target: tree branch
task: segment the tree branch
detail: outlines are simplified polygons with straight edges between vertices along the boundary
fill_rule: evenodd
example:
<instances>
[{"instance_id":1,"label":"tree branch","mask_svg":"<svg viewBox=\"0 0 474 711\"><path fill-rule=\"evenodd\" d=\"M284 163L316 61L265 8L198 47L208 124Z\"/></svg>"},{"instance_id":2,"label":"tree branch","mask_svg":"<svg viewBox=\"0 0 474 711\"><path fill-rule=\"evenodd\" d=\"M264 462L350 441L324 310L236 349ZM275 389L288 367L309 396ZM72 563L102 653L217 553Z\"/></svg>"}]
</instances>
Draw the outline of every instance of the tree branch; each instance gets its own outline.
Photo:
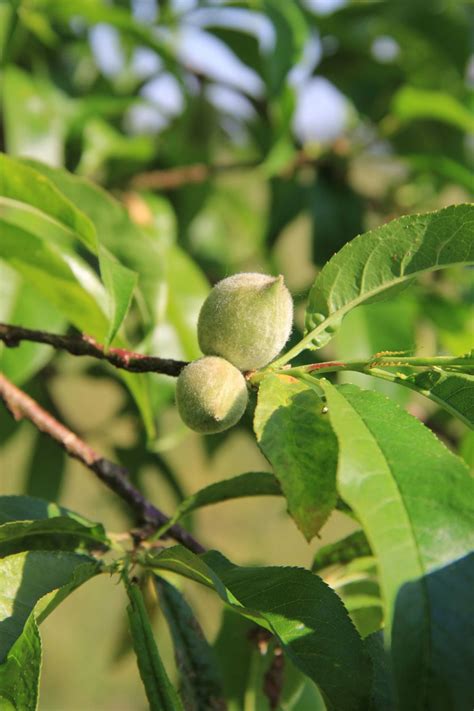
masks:
<instances>
[{"instance_id":1,"label":"tree branch","mask_svg":"<svg viewBox=\"0 0 474 711\"><path fill-rule=\"evenodd\" d=\"M15 420L28 419L42 432L46 434L60 444L65 450L69 456L79 461L96 474L99 479L131 507L139 517L140 521L144 523L153 531L165 525L169 521L169 517L152 505L131 482L127 470L120 465L102 457L70 430L63 425L45 410L34 400L8 380L4 375L0 372L0 397L8 410ZM179 525L175 524L165 533L197 554L205 551L204 547Z\"/></svg>"},{"instance_id":2,"label":"tree branch","mask_svg":"<svg viewBox=\"0 0 474 711\"><path fill-rule=\"evenodd\" d=\"M87 356L106 361L118 368L137 373L154 372L176 377L187 364L187 362L150 356L118 348L111 348L105 351L102 345L98 343L92 338L84 334L77 336L67 336L0 323L0 341L4 342L7 347L16 347L23 341L28 341L50 345L57 349L66 351L75 356Z\"/></svg>"},{"instance_id":3,"label":"tree branch","mask_svg":"<svg viewBox=\"0 0 474 711\"><path fill-rule=\"evenodd\" d=\"M135 176L130 183L130 187L134 189L163 190L173 190L189 184L198 184L204 182L214 175L218 174L244 170L253 169L258 166L258 161L243 161L235 163L218 165L210 165L203 163L192 164L166 169L161 169L142 173Z\"/></svg>"}]
</instances>

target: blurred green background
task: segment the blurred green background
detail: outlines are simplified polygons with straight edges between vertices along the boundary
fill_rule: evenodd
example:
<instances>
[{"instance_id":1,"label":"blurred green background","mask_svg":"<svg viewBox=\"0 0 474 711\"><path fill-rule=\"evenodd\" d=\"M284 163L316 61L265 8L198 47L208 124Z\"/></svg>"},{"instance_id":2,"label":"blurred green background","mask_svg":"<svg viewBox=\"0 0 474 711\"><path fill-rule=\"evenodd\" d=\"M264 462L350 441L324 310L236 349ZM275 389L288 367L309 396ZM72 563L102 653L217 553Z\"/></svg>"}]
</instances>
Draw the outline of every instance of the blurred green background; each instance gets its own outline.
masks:
<instances>
[{"instance_id":1,"label":"blurred green background","mask_svg":"<svg viewBox=\"0 0 474 711\"><path fill-rule=\"evenodd\" d=\"M124 207L105 206L107 199L85 181L69 186L81 209L94 213L110 247L124 263L139 272L146 299L136 299L123 331L134 348L142 352L190 360L199 356L195 330L198 311L211 285L229 274L248 270L283 274L296 302L295 342L301 336L306 295L319 269L339 248L357 234L405 213L426 211L471 199L474 185L473 55L474 5L456 0L360 2L337 0L198 2L191 0L0 0L1 109L0 148L11 155L39 160L107 188ZM117 371L86 359L78 359L30 343L15 350L0 349L0 368L100 452L124 464L156 504L170 514L183 497L216 480L253 470L271 470L251 435L251 411L232 431L202 439L180 423L174 405L174 382L162 375L132 375L145 395L138 404ZM46 711L124 711L147 708L127 639L123 591L102 576L80 589L43 625L44 665L40 708ZM363 358L382 350L461 354L473 346L473 272L451 270L433 274L392 300L359 308L348 316L339 334L325 349L300 359ZM24 493L55 500L119 533L133 525L127 511L91 474L37 434L29 423L15 424L0 407L0 495ZM350 520L337 512L323 529L322 538L308 545L286 514L282 499L258 498L207 508L186 521L207 547L217 547L237 563L310 565L316 548L353 530ZM0 259L0 321L65 333L69 324L36 287ZM474 437L434 404L404 390L354 374L348 380L384 390L420 418L471 464L474 457ZM219 634L222 608L210 595L187 583L183 587L211 641ZM167 629L157 614L155 627L173 665ZM249 700L245 709L264 708L262 700Z\"/></svg>"}]
</instances>

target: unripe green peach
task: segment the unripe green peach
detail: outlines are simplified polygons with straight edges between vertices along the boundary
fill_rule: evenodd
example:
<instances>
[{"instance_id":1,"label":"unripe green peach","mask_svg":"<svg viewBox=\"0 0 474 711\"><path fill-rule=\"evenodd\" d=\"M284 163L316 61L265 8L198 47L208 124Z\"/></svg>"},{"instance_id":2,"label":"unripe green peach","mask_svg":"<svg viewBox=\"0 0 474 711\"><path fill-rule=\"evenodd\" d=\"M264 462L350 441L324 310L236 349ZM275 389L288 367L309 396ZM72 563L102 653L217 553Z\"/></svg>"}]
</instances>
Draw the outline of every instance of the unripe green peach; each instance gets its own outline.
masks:
<instances>
[{"instance_id":1,"label":"unripe green peach","mask_svg":"<svg viewBox=\"0 0 474 711\"><path fill-rule=\"evenodd\" d=\"M182 419L188 427L200 433L209 434L220 432L232 427L240 420L247 406L248 394L246 382L241 372L225 359L213 356L207 356L194 361L186 366L180 374L177 381L176 398L178 409Z\"/></svg>"},{"instance_id":2,"label":"unripe green peach","mask_svg":"<svg viewBox=\"0 0 474 711\"><path fill-rule=\"evenodd\" d=\"M291 296L284 283L282 276L274 277L258 273L240 273L222 280L214 286L202 307L198 322L198 338L201 351L207 355L217 355L226 359L242 371L253 370L264 366L276 357L288 339L291 331L293 314L293 305Z\"/></svg>"}]
</instances>

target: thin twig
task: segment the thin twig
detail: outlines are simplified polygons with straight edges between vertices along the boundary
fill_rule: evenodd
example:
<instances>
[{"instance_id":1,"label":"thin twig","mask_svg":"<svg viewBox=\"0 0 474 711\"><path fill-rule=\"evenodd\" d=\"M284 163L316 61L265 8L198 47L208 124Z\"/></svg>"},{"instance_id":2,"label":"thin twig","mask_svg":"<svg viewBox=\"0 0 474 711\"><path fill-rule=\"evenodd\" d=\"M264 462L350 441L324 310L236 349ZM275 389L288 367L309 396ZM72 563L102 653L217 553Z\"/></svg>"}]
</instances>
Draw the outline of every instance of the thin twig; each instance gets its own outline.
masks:
<instances>
[{"instance_id":1,"label":"thin twig","mask_svg":"<svg viewBox=\"0 0 474 711\"><path fill-rule=\"evenodd\" d=\"M0 341L4 342L7 347L16 347L23 341L28 341L50 345L57 349L66 351L75 356L87 356L106 361L118 368L137 373L154 372L176 377L187 364L183 361L149 356L119 348L111 348L105 351L103 346L90 337L84 334L76 336L68 336L57 334L0 323Z\"/></svg>"},{"instance_id":2,"label":"thin twig","mask_svg":"<svg viewBox=\"0 0 474 711\"><path fill-rule=\"evenodd\" d=\"M15 420L28 419L42 432L46 434L60 444L69 456L79 461L95 473L97 477L131 507L135 511L139 518L151 531L161 527L169 521L169 517L150 503L131 482L127 470L120 465L102 457L75 434L58 421L34 400L0 373L0 397ZM166 534L196 553L201 553L205 551L202 545L197 541L180 525L174 524Z\"/></svg>"},{"instance_id":3,"label":"thin twig","mask_svg":"<svg viewBox=\"0 0 474 711\"><path fill-rule=\"evenodd\" d=\"M130 186L134 189L169 190L176 189L189 184L198 184L204 182L214 175L218 174L234 172L256 168L259 162L253 161L244 161L236 163L219 165L209 165L202 163L191 164L167 169L161 169L142 173L135 176L131 181Z\"/></svg>"}]
</instances>

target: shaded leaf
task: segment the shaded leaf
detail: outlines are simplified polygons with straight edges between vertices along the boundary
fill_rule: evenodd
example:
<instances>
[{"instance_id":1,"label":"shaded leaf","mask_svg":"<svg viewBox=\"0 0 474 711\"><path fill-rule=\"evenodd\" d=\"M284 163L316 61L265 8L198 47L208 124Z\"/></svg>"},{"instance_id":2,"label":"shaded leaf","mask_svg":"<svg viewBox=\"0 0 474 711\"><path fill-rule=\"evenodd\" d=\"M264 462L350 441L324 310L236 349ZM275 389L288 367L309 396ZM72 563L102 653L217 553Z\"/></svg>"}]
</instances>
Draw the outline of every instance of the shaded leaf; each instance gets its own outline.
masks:
<instances>
[{"instance_id":1,"label":"shaded leaf","mask_svg":"<svg viewBox=\"0 0 474 711\"><path fill-rule=\"evenodd\" d=\"M317 572L329 566L337 564L346 564L358 557L371 555L371 550L364 531L357 531L340 540L322 547L318 549L313 560L312 571Z\"/></svg>"},{"instance_id":2,"label":"shaded leaf","mask_svg":"<svg viewBox=\"0 0 474 711\"><path fill-rule=\"evenodd\" d=\"M365 646L371 658L373 669L373 681L371 695L370 711L395 711L396 707L396 698L390 672L390 660L384 645L384 639L383 630L371 633L364 641Z\"/></svg>"},{"instance_id":3,"label":"shaded leaf","mask_svg":"<svg viewBox=\"0 0 474 711\"><path fill-rule=\"evenodd\" d=\"M405 216L357 237L341 249L322 269L311 290L306 315L307 339L319 348L329 341L346 313L360 304L387 296L389 288L391 293L403 287L412 278L425 272L453 265L474 262L474 243L472 236L474 217L474 205L455 205L430 214Z\"/></svg>"},{"instance_id":4,"label":"shaded leaf","mask_svg":"<svg viewBox=\"0 0 474 711\"><path fill-rule=\"evenodd\" d=\"M463 462L448 450L420 422L378 393L358 390L355 386L334 387L327 380L320 380L326 393L330 417L339 441L338 487L341 495L351 506L361 522L377 560L385 609L386 643L391 649L392 660L401 707L410 706L437 708L468 708L472 700L471 671L474 663L472 646L468 641L474 634L473 621L470 615L470 591L474 576L474 557L469 555L474 546L474 482ZM455 638L456 645L449 644Z\"/></svg>"},{"instance_id":5,"label":"shaded leaf","mask_svg":"<svg viewBox=\"0 0 474 711\"><path fill-rule=\"evenodd\" d=\"M3 707L3 699L7 699L11 703L14 710L24 709L28 711L35 711L38 703L39 686L42 656L41 639L33 611L27 619L22 632L9 651L4 662L0 666L0 707L8 711L8 707Z\"/></svg>"},{"instance_id":6,"label":"shaded leaf","mask_svg":"<svg viewBox=\"0 0 474 711\"><path fill-rule=\"evenodd\" d=\"M102 525L98 524L85 525L72 518L64 517L55 517L37 521L11 521L0 525L0 558L22 551L31 550L107 550L109 543Z\"/></svg>"},{"instance_id":7,"label":"shaded leaf","mask_svg":"<svg viewBox=\"0 0 474 711\"><path fill-rule=\"evenodd\" d=\"M322 404L316 393L304 384L274 375L266 377L260 385L254 427L259 445L273 466L288 503L289 512L305 536L309 540L317 534L335 506L337 499L336 488L337 442L327 417L321 413Z\"/></svg>"},{"instance_id":8,"label":"shaded leaf","mask_svg":"<svg viewBox=\"0 0 474 711\"><path fill-rule=\"evenodd\" d=\"M318 577L304 569L279 567L254 568L237 567L215 551L198 556L181 546L174 546L146 559L145 564L154 568L170 570L214 589L224 601L231 605L235 611L256 622L275 634L285 652L297 667L318 684L329 709L365 709L370 678L370 669L359 637L349 618L339 597Z\"/></svg>"},{"instance_id":9,"label":"shaded leaf","mask_svg":"<svg viewBox=\"0 0 474 711\"><path fill-rule=\"evenodd\" d=\"M39 497L52 501L59 498L66 466L67 456L64 450L55 441L38 431L36 435L30 460L26 472L24 491L28 496ZM36 516L27 515L18 519L36 518Z\"/></svg>"},{"instance_id":10,"label":"shaded leaf","mask_svg":"<svg viewBox=\"0 0 474 711\"><path fill-rule=\"evenodd\" d=\"M13 521L38 520L59 517L68 517L84 525L96 525L72 511L57 504L43 499L30 496L21 496L11 495L9 496L0 496L0 524Z\"/></svg>"},{"instance_id":11,"label":"shaded leaf","mask_svg":"<svg viewBox=\"0 0 474 711\"><path fill-rule=\"evenodd\" d=\"M177 711L184 709L177 693L169 679L160 657L155 641L141 591L136 584L126 581L126 587L129 599L129 604L127 608L130 627L140 675L144 685L151 711Z\"/></svg>"},{"instance_id":12,"label":"shaded leaf","mask_svg":"<svg viewBox=\"0 0 474 711\"><path fill-rule=\"evenodd\" d=\"M223 694L222 685L212 649L205 638L201 628L191 608L178 590L164 579L154 576L160 595L160 603L168 623L173 641L177 666L180 674L180 691L186 711L224 711L227 707Z\"/></svg>"},{"instance_id":13,"label":"shaded leaf","mask_svg":"<svg viewBox=\"0 0 474 711\"><path fill-rule=\"evenodd\" d=\"M226 699L228 703L229 711L240 711L244 706L244 698L249 677L252 653L254 650L254 646L250 639L249 632L256 627L253 622L238 614L231 608L226 606L223 610L220 629L214 644L215 653L224 687Z\"/></svg>"}]
</instances>

